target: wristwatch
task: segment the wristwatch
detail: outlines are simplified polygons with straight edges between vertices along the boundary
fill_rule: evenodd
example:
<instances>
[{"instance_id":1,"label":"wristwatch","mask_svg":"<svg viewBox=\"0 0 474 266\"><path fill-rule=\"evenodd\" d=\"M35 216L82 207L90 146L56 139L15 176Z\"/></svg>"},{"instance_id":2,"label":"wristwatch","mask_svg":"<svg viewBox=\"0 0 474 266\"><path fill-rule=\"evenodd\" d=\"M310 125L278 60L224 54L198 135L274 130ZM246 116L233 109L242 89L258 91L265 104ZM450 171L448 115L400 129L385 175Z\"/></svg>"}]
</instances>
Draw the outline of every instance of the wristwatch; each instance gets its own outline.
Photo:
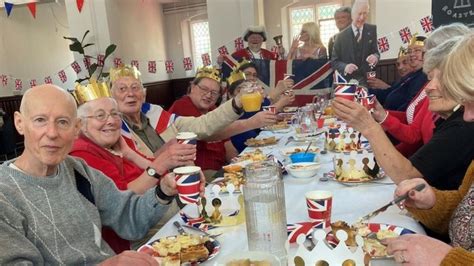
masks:
<instances>
[{"instance_id":1,"label":"wristwatch","mask_svg":"<svg viewBox=\"0 0 474 266\"><path fill-rule=\"evenodd\" d=\"M162 190L159 184L155 187L155 193L156 197L157 197L162 200L167 202L166 204L172 203L171 202L174 198L174 196L170 196L165 194Z\"/></svg>"},{"instance_id":2,"label":"wristwatch","mask_svg":"<svg viewBox=\"0 0 474 266\"><path fill-rule=\"evenodd\" d=\"M148 175L157 179L160 179L161 177L161 175L157 173L157 172L154 168L150 167L147 167L146 171Z\"/></svg>"}]
</instances>

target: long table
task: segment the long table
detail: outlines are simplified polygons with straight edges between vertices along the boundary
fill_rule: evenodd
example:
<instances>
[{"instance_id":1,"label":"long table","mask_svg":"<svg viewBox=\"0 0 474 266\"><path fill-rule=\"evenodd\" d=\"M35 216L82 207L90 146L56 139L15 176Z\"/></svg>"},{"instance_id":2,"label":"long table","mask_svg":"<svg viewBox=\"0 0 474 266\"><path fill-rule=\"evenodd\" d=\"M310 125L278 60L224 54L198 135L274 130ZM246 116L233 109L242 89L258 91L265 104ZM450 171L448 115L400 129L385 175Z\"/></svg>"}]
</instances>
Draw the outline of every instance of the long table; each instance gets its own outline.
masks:
<instances>
[{"instance_id":1,"label":"long table","mask_svg":"<svg viewBox=\"0 0 474 266\"><path fill-rule=\"evenodd\" d=\"M289 175L284 175L285 197L287 220L289 224L309 221L304 195L306 191L317 190L327 190L333 193L332 221L341 220L351 224L357 221L358 219L392 200L395 186L389 177L379 180L375 183L367 183L349 186L332 180L326 181L320 180L324 173L333 170L333 153L329 152L325 154L318 154L317 160L322 164L317 174L313 179L302 181ZM223 234L217 238L221 245L220 253L213 259L202 264L204 265L214 265L216 261L225 256L234 253L248 250L247 243L247 237L245 223L225 228ZM394 205L369 221L372 223L382 223L400 226L421 234L425 234L423 228L411 217ZM262 131L259 137L276 136L279 141L276 145L258 148L265 154L272 154L285 164L290 163L288 159L279 150L285 147L298 146L305 146L309 143L293 142L285 146L286 140L295 134L293 129L285 134L276 134L272 132ZM182 222L180 215L176 215L150 239L150 242L160 238L178 234L172 223L176 221ZM387 265L394 264L393 260L372 261L372 265ZM323 134L311 144L322 148L324 144ZM290 245L289 257L296 252L296 245ZM182 210L186 211L197 207L188 205ZM251 151L255 148L247 148L244 152Z\"/></svg>"}]
</instances>

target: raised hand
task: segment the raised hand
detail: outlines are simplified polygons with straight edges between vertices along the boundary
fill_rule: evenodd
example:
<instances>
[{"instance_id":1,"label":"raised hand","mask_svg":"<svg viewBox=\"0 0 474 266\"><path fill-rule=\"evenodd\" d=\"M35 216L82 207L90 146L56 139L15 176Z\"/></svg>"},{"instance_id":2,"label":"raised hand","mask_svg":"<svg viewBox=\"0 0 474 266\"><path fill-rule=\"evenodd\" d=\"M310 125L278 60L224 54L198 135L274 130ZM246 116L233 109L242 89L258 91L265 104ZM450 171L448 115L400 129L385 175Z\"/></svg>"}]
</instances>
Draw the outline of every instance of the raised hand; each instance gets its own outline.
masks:
<instances>
[{"instance_id":1,"label":"raised hand","mask_svg":"<svg viewBox=\"0 0 474 266\"><path fill-rule=\"evenodd\" d=\"M250 123L252 123L254 129L255 128L259 128L275 124L276 123L278 118L277 115L269 111L260 111L250 118L249 119Z\"/></svg>"},{"instance_id":2,"label":"raised hand","mask_svg":"<svg viewBox=\"0 0 474 266\"><path fill-rule=\"evenodd\" d=\"M174 168L180 166L189 165L193 165L196 157L196 145L188 144L180 144L174 139L163 145L159 150L159 152L155 153L155 159L152 164L159 173L164 173L169 169Z\"/></svg>"},{"instance_id":3,"label":"raised hand","mask_svg":"<svg viewBox=\"0 0 474 266\"><path fill-rule=\"evenodd\" d=\"M347 64L344 69L344 73L347 74L351 74L358 69L357 65L350 63L351 64Z\"/></svg>"},{"instance_id":4,"label":"raised hand","mask_svg":"<svg viewBox=\"0 0 474 266\"><path fill-rule=\"evenodd\" d=\"M394 193L394 197L401 196L409 191L407 199L401 203L405 206L420 209L430 209L434 206L436 201L436 197L432 187L430 187L424 179L420 178L416 178L412 179L408 179L403 181L399 183ZM421 191L411 190L416 186L423 183L427 186Z\"/></svg>"}]
</instances>

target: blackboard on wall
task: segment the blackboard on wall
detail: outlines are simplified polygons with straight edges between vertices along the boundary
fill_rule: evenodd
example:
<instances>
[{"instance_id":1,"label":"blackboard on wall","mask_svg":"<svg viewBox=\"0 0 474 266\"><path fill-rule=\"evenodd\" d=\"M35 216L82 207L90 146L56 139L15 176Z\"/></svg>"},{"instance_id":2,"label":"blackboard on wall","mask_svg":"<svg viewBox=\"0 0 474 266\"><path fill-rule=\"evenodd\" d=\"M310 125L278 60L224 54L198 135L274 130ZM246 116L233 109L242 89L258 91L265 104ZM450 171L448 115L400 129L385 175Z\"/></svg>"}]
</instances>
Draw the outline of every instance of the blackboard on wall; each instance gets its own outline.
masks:
<instances>
[{"instance_id":1,"label":"blackboard on wall","mask_svg":"<svg viewBox=\"0 0 474 266\"><path fill-rule=\"evenodd\" d=\"M455 22L460 22L466 24L470 24L474 23L474 10L473 8L474 0L432 0L432 6L433 26L437 27Z\"/></svg>"}]
</instances>

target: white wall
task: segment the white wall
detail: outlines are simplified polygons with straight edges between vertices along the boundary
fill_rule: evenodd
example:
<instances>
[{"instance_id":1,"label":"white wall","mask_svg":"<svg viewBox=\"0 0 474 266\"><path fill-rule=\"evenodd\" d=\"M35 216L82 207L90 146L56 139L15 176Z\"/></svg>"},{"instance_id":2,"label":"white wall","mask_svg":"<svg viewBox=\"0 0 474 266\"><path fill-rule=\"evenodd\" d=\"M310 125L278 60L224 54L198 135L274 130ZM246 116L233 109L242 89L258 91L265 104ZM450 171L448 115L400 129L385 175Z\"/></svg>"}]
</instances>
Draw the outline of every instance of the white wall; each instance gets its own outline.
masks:
<instances>
[{"instance_id":1,"label":"white wall","mask_svg":"<svg viewBox=\"0 0 474 266\"><path fill-rule=\"evenodd\" d=\"M423 31L419 22L421 18L431 14L431 0L377 0L375 7L375 9L370 12L375 12L375 23L377 26L378 37L387 36L390 46L390 50L382 54L382 59L391 58L396 58L398 53L399 48L402 44L398 31L405 26L409 26L413 35L416 32L426 36Z\"/></svg>"},{"instance_id":2,"label":"white wall","mask_svg":"<svg viewBox=\"0 0 474 266\"><path fill-rule=\"evenodd\" d=\"M36 19L33 18L29 10L26 6L14 6L10 17L7 17L4 9L0 9L0 74L4 74L11 75L15 78L22 79L24 90L30 87L29 83L31 79L37 79L38 84L44 83L44 77L51 75L53 79L53 82L63 87L68 87L72 85L73 80L64 84L59 79L57 75L58 71L67 67L67 65L73 61L73 57L68 48L68 41L62 38L69 35L69 27L64 5L61 1L59 4L53 3L41 4L37 4ZM10 79L7 87L3 87L0 83L0 96L6 96L11 95L14 88L14 80Z\"/></svg>"}]
</instances>

